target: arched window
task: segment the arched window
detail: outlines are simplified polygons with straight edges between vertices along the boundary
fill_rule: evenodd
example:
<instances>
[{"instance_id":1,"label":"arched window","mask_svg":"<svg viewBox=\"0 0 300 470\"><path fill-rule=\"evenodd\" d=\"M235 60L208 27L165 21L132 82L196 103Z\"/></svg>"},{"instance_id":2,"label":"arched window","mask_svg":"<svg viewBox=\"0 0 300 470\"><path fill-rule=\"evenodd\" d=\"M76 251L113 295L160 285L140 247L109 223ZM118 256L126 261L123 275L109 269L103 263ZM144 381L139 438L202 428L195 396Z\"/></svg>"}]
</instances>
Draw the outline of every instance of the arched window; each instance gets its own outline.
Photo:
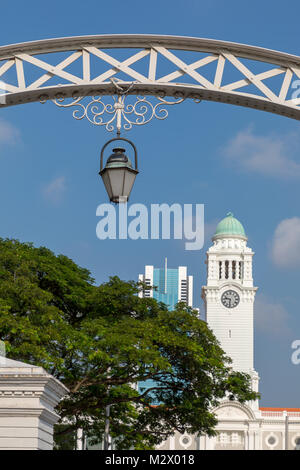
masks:
<instances>
[{"instance_id":1,"label":"arched window","mask_svg":"<svg viewBox=\"0 0 300 470\"><path fill-rule=\"evenodd\" d=\"M229 261L225 261L225 279L228 279L229 277Z\"/></svg>"},{"instance_id":2,"label":"arched window","mask_svg":"<svg viewBox=\"0 0 300 470\"><path fill-rule=\"evenodd\" d=\"M232 261L232 279L236 279L236 261Z\"/></svg>"},{"instance_id":3,"label":"arched window","mask_svg":"<svg viewBox=\"0 0 300 470\"><path fill-rule=\"evenodd\" d=\"M239 264L239 279L242 279L243 277L243 262L240 261Z\"/></svg>"}]
</instances>

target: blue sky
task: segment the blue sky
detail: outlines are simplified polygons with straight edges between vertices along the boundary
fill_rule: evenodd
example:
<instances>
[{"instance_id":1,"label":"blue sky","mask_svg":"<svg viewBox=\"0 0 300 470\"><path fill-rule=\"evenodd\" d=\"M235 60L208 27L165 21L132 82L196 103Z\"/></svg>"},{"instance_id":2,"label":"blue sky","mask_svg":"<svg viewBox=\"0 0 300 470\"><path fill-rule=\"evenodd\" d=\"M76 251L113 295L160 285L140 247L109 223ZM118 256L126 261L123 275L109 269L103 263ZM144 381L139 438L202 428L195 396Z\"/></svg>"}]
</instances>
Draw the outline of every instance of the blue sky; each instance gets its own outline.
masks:
<instances>
[{"instance_id":1,"label":"blue sky","mask_svg":"<svg viewBox=\"0 0 300 470\"><path fill-rule=\"evenodd\" d=\"M249 238L249 245L255 250L254 267L255 284L259 287L256 306L255 364L261 376L262 406L299 406L300 366L291 365L291 342L300 338L299 291L300 247L300 212L299 203L300 159L299 150L300 130L298 122L267 113L222 104L186 102L171 109L167 120L131 130L127 135L138 146L140 172L133 190L131 202L152 203L204 203L208 233L230 209L243 224ZM199 252L185 251L182 241L101 241L96 238L96 207L106 200L106 194L97 173L100 147L111 135L101 128L94 127L87 122L73 120L69 111L56 108L52 103L34 103L2 109L0 113L0 191L2 202L0 206L1 237L13 237L39 245L45 245L57 253L64 253L92 272L97 282L106 281L110 275L118 274L122 279L136 279L146 263L162 267L164 256L168 257L169 266L187 265L195 283L194 305L203 308L200 297L201 286L205 281L205 249ZM49 8L37 1L6 3L1 10L2 19L0 37L1 45L55 37L96 34L125 33L169 34L212 38L260 46L300 55L299 4L288 1L283 9L281 1L265 2L254 0L246 11L240 1L225 0L206 2L198 0L146 2L133 0L108 2L99 1L61 2L53 0Z\"/></svg>"}]
</instances>

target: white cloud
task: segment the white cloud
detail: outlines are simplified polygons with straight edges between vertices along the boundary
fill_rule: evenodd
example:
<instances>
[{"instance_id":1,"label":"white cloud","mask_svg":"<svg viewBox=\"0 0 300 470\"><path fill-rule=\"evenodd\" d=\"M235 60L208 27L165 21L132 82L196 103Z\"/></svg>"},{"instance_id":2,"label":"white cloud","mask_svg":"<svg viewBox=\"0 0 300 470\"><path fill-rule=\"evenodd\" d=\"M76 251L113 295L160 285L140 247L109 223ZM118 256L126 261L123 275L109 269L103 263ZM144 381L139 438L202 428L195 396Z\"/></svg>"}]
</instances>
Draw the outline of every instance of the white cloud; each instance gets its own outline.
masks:
<instances>
[{"instance_id":1,"label":"white cloud","mask_svg":"<svg viewBox=\"0 0 300 470\"><path fill-rule=\"evenodd\" d=\"M289 315L287 311L284 306L269 299L263 295L258 295L255 301L254 307L255 329L261 332L272 336L281 337L285 337L291 334L291 331L288 325L289 319Z\"/></svg>"},{"instance_id":2,"label":"white cloud","mask_svg":"<svg viewBox=\"0 0 300 470\"><path fill-rule=\"evenodd\" d=\"M64 176L60 176L62 177L58 177L47 184L43 189L43 194L45 198L49 201L53 203L57 203L60 202L66 189L65 178Z\"/></svg>"},{"instance_id":3,"label":"white cloud","mask_svg":"<svg viewBox=\"0 0 300 470\"><path fill-rule=\"evenodd\" d=\"M244 171L253 172L272 177L278 177L286 179L300 179L300 162L296 161L290 156L294 154L298 156L300 137L294 133L278 137L277 135L270 135L266 136L256 135L250 127L248 129L241 131L224 147L223 152L227 159Z\"/></svg>"},{"instance_id":4,"label":"white cloud","mask_svg":"<svg viewBox=\"0 0 300 470\"><path fill-rule=\"evenodd\" d=\"M295 267L300 266L300 217L292 217L294 218L285 219L280 222L275 231L272 243L272 251L271 253L273 261L275 264L281 267Z\"/></svg>"},{"instance_id":5,"label":"white cloud","mask_svg":"<svg viewBox=\"0 0 300 470\"><path fill-rule=\"evenodd\" d=\"M14 144L19 138L19 132L17 128L16 128L10 123L1 118L0 119L0 145L7 144Z\"/></svg>"}]
</instances>

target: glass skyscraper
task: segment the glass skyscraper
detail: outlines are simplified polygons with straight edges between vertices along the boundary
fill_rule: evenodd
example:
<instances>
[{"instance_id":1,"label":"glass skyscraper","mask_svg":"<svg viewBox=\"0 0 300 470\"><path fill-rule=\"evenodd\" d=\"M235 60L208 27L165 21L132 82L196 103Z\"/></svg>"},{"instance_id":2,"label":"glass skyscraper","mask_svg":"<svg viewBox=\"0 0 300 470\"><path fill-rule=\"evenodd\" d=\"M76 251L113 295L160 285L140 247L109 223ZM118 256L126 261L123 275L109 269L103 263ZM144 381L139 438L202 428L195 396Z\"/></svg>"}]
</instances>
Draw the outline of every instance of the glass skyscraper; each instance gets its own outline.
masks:
<instances>
[{"instance_id":1,"label":"glass skyscraper","mask_svg":"<svg viewBox=\"0 0 300 470\"><path fill-rule=\"evenodd\" d=\"M187 276L187 267L181 266L177 268L168 268L167 262L167 258L165 258L165 264L163 268L155 268L154 266L146 265L145 268L145 273L139 275L139 280L145 283L150 289L146 288L138 294L140 297L153 298L167 305L169 310L173 310L179 301L185 302L188 306L192 307L193 301L193 276ZM144 393L148 389L155 386L155 381L150 379L144 382L140 382L138 388L140 393ZM156 287L158 289L153 289L152 287ZM156 404L154 400L152 404Z\"/></svg>"},{"instance_id":2,"label":"glass skyscraper","mask_svg":"<svg viewBox=\"0 0 300 470\"><path fill-rule=\"evenodd\" d=\"M165 266L162 268L155 268L154 266L146 265L145 268L145 273L139 275L139 280L145 283L150 288L140 292L139 297L152 297L161 302L165 303L171 311L179 301L184 301L187 305L192 307L193 301L193 276L187 276L187 267L181 266L177 268L168 268L167 263L167 257L165 260ZM151 288L156 286L156 289Z\"/></svg>"}]
</instances>

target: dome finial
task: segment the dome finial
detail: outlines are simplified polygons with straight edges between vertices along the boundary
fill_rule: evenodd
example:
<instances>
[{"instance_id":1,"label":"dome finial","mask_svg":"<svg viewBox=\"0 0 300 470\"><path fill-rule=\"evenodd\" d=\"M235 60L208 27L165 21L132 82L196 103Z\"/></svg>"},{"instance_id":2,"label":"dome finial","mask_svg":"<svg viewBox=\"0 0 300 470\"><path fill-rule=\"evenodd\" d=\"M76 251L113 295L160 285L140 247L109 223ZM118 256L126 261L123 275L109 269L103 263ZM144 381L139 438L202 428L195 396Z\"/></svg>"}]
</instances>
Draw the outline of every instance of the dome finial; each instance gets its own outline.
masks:
<instances>
[{"instance_id":1,"label":"dome finial","mask_svg":"<svg viewBox=\"0 0 300 470\"><path fill-rule=\"evenodd\" d=\"M230 210L227 214L227 217L234 217L234 215Z\"/></svg>"}]
</instances>

